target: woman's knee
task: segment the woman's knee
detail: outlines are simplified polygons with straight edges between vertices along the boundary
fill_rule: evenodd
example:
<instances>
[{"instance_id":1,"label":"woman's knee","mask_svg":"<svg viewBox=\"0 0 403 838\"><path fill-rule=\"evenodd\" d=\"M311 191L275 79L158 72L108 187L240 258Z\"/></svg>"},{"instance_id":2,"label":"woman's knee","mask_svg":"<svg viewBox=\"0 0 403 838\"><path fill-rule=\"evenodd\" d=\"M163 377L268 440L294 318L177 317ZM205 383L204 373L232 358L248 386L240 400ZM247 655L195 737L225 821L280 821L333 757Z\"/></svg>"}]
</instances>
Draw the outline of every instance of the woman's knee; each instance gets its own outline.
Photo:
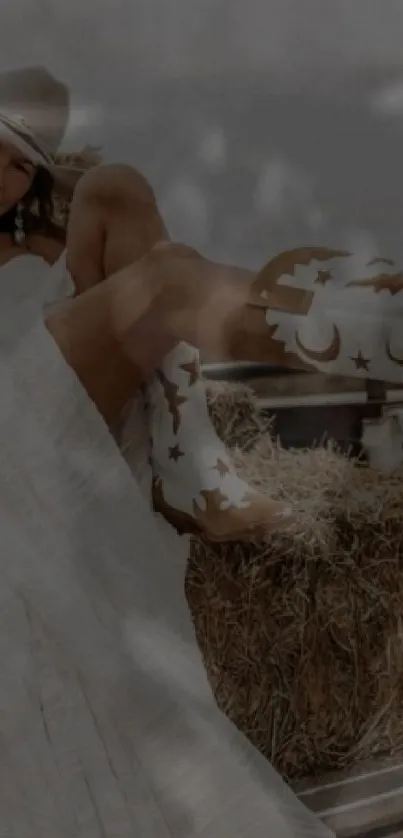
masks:
<instances>
[{"instance_id":1,"label":"woman's knee","mask_svg":"<svg viewBox=\"0 0 403 838\"><path fill-rule=\"evenodd\" d=\"M73 200L78 204L83 201L107 205L110 210L114 204L145 205L155 205L155 195L146 178L134 168L125 164L104 164L92 168L82 177L76 189Z\"/></svg>"},{"instance_id":2,"label":"woman's knee","mask_svg":"<svg viewBox=\"0 0 403 838\"><path fill-rule=\"evenodd\" d=\"M71 228L77 231L76 237L84 241L84 237L81 232L83 218L87 219L90 228L93 232L94 243L89 250L99 252L99 240L96 235L96 230L101 234L103 243L102 254L102 265L104 277L108 276L142 257L154 247L157 242L167 238L166 231L155 201L154 193L144 177L132 167L121 164L114 164L97 167L91 170L84 176L77 189L72 203Z\"/></svg>"}]
</instances>

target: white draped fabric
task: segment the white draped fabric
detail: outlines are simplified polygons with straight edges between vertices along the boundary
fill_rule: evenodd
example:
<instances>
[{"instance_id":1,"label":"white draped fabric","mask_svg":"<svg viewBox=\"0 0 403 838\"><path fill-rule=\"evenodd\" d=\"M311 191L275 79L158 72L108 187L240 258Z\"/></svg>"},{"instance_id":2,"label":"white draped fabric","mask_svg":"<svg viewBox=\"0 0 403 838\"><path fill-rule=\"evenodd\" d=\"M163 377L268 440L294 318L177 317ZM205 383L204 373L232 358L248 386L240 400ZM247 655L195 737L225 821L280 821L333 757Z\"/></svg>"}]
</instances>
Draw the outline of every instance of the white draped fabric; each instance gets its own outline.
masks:
<instances>
[{"instance_id":1,"label":"white draped fabric","mask_svg":"<svg viewBox=\"0 0 403 838\"><path fill-rule=\"evenodd\" d=\"M138 404L125 431L132 441L127 462L42 323L41 307L62 291L60 264L51 270L35 257L23 256L0 268L2 303L0 311L0 420L1 442L0 523L1 560L0 617L0 834L6 838L194 838L329 838L330 832L303 807L270 765L217 709L207 681L184 595L184 575L188 544L152 513L149 503L144 418Z\"/></svg>"}]
</instances>

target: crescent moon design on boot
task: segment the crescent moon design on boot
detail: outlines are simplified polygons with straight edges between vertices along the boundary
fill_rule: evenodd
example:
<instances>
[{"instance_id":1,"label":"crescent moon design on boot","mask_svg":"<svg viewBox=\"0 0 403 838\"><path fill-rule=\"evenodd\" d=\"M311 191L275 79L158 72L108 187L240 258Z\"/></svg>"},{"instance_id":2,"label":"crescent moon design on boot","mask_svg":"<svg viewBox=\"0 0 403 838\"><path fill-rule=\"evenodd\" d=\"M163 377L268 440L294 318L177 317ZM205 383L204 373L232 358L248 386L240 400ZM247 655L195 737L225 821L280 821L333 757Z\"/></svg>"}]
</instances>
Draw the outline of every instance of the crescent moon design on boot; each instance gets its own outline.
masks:
<instances>
[{"instance_id":1,"label":"crescent moon design on boot","mask_svg":"<svg viewBox=\"0 0 403 838\"><path fill-rule=\"evenodd\" d=\"M309 349L303 345L297 332L295 335L296 344L300 352L304 354L310 361L317 363L327 363L335 361L340 353L341 343L340 331L335 324L333 327L333 338L331 344L323 351Z\"/></svg>"},{"instance_id":2,"label":"crescent moon design on boot","mask_svg":"<svg viewBox=\"0 0 403 838\"><path fill-rule=\"evenodd\" d=\"M393 355L391 351L390 345L390 341L388 340L386 344L386 353L388 358L391 362L396 364L399 366L403 366L403 359L400 359Z\"/></svg>"}]
</instances>

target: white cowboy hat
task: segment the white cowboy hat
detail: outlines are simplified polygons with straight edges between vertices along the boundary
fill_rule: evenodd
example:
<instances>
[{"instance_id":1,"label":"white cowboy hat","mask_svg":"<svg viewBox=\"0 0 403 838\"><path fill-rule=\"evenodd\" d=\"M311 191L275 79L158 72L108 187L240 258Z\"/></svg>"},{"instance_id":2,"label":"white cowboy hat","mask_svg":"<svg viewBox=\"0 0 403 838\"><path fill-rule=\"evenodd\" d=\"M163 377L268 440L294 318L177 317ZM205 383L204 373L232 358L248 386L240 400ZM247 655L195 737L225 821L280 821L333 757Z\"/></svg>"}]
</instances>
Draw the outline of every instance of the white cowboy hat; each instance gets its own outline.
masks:
<instances>
[{"instance_id":1,"label":"white cowboy hat","mask_svg":"<svg viewBox=\"0 0 403 838\"><path fill-rule=\"evenodd\" d=\"M56 80L44 67L29 67L24 69L0 73L0 140L8 142L20 149L34 164L43 166L51 172L55 179L56 188L67 194L71 194L78 180L84 173L84 169L56 164L55 158L65 133L69 114L69 92L65 85Z\"/></svg>"}]
</instances>

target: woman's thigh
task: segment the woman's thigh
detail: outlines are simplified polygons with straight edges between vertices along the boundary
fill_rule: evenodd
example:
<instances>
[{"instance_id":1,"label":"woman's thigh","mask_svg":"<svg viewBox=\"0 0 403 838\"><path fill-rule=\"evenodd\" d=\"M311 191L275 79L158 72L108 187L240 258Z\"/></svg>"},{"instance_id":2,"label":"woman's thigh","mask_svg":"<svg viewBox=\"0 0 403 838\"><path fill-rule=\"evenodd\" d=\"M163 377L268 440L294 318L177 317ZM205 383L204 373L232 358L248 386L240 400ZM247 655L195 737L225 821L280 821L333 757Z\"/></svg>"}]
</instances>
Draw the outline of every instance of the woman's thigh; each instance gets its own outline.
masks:
<instances>
[{"instance_id":1,"label":"woman's thigh","mask_svg":"<svg viewBox=\"0 0 403 838\"><path fill-rule=\"evenodd\" d=\"M154 370L160 360L173 346L172 338L165 333L156 314L152 309L139 306L138 317L134 313L124 339L118 338L114 328L112 314L120 289L119 277L113 277L77 297L64 302L52 308L46 313L45 322L66 361L76 373L87 392L108 424L113 424L119 417L123 408Z\"/></svg>"}]
</instances>

